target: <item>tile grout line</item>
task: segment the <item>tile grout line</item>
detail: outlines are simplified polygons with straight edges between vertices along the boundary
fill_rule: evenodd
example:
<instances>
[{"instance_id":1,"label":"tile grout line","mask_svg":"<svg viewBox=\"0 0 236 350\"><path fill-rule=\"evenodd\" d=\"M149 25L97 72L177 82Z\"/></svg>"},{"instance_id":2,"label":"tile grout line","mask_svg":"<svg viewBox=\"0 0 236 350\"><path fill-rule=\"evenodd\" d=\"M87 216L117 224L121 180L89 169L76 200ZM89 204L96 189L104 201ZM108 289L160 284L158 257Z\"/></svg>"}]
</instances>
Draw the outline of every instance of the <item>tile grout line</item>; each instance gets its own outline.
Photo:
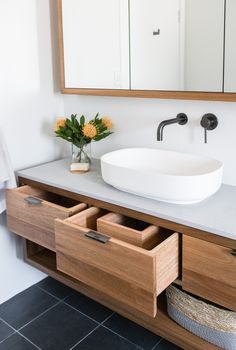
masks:
<instances>
[{"instance_id":1,"label":"tile grout line","mask_svg":"<svg viewBox=\"0 0 236 350\"><path fill-rule=\"evenodd\" d=\"M106 319L101 322L100 321L100 325L102 325L108 320L116 313L114 312L112 312L111 315L109 315Z\"/></svg>"},{"instance_id":2,"label":"tile grout line","mask_svg":"<svg viewBox=\"0 0 236 350\"><path fill-rule=\"evenodd\" d=\"M19 335L30 343L34 346L39 350L43 350L40 348L30 340L19 332L3 319L1 317L0 320L13 330L14 330L14 332L2 341L0 343L1 344L3 343L8 339L15 334L18 334Z\"/></svg>"},{"instance_id":3,"label":"tile grout line","mask_svg":"<svg viewBox=\"0 0 236 350\"><path fill-rule=\"evenodd\" d=\"M38 286L35 286L38 288L43 291L49 295L54 297L64 304L68 306L74 310L78 312L84 316L85 316L91 320L98 324L100 324L100 322L99 322L93 318L89 316L81 311L77 309L65 301L67 298L76 293L74 292L73 292L67 296L62 299L59 298L55 296L49 292Z\"/></svg>"},{"instance_id":4,"label":"tile grout line","mask_svg":"<svg viewBox=\"0 0 236 350\"><path fill-rule=\"evenodd\" d=\"M53 294L41 287L37 285L34 286L40 289L40 290L53 297L61 301L63 301L72 295L75 294L76 291L73 291L69 294L63 298L60 298Z\"/></svg>"},{"instance_id":5,"label":"tile grout line","mask_svg":"<svg viewBox=\"0 0 236 350\"><path fill-rule=\"evenodd\" d=\"M157 348L162 341L163 339L162 337L155 345L151 350L156 350L154 349L159 350Z\"/></svg>"},{"instance_id":6,"label":"tile grout line","mask_svg":"<svg viewBox=\"0 0 236 350\"><path fill-rule=\"evenodd\" d=\"M61 299L47 291L40 287L36 285L34 286L36 287L47 294L55 298L59 301L60 299L60 301L63 299Z\"/></svg>"},{"instance_id":7,"label":"tile grout line","mask_svg":"<svg viewBox=\"0 0 236 350\"><path fill-rule=\"evenodd\" d=\"M119 336L119 337L125 339L123 340L127 340L130 343L136 346L140 349L143 350L143 348L138 345L134 343L128 339L124 337L118 333L117 333L111 329L109 327L105 326L106 321L107 321L115 314L117 313L115 312L113 312L110 316L105 319L100 325L104 328Z\"/></svg>"},{"instance_id":8,"label":"tile grout line","mask_svg":"<svg viewBox=\"0 0 236 350\"><path fill-rule=\"evenodd\" d=\"M35 344L25 336L22 334L18 332L16 333L18 334L30 343L35 346L38 350L43 350Z\"/></svg>"},{"instance_id":9,"label":"tile grout line","mask_svg":"<svg viewBox=\"0 0 236 350\"><path fill-rule=\"evenodd\" d=\"M114 311L112 314L107 317L104 321L100 323L89 333L78 342L72 346L69 350L72 350L83 341L95 331L101 326L111 317L116 313Z\"/></svg>"},{"instance_id":10,"label":"tile grout line","mask_svg":"<svg viewBox=\"0 0 236 350\"><path fill-rule=\"evenodd\" d=\"M100 325L101 323L96 320L95 319L91 317L79 310L74 307L63 300L62 303L74 310L83 315L84 316L85 316L90 319L90 320L95 322L96 323Z\"/></svg>"},{"instance_id":11,"label":"tile grout line","mask_svg":"<svg viewBox=\"0 0 236 350\"><path fill-rule=\"evenodd\" d=\"M13 330L16 332L17 330L6 321L0 317L0 320Z\"/></svg>"},{"instance_id":12,"label":"tile grout line","mask_svg":"<svg viewBox=\"0 0 236 350\"><path fill-rule=\"evenodd\" d=\"M143 350L144 350L143 348L130 340L116 332L108 327L104 325L101 325L102 327L110 331L116 335L117 335L121 338L128 341L130 344L135 345L138 349Z\"/></svg>"},{"instance_id":13,"label":"tile grout line","mask_svg":"<svg viewBox=\"0 0 236 350\"><path fill-rule=\"evenodd\" d=\"M32 320L25 324L16 331L20 331L34 321L49 311L61 303L61 301L59 301L53 305L41 313L37 316L32 319Z\"/></svg>"},{"instance_id":14,"label":"tile grout line","mask_svg":"<svg viewBox=\"0 0 236 350\"><path fill-rule=\"evenodd\" d=\"M91 331L78 342L72 346L69 350L72 350L84 340L96 330L100 327L100 324L99 324Z\"/></svg>"},{"instance_id":15,"label":"tile grout line","mask_svg":"<svg viewBox=\"0 0 236 350\"><path fill-rule=\"evenodd\" d=\"M0 344L2 344L4 342L12 336L17 333L15 330L14 332L1 341L0 340Z\"/></svg>"}]
</instances>

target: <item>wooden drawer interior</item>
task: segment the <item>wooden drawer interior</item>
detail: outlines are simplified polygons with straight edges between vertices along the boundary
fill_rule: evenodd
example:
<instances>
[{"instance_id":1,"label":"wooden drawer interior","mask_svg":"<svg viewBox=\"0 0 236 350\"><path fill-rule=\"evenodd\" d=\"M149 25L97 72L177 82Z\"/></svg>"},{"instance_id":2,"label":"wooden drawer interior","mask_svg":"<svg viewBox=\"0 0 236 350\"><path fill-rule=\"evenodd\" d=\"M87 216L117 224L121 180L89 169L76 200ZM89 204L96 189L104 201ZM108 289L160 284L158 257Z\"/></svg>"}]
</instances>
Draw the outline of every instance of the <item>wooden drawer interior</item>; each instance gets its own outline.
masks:
<instances>
[{"instance_id":1,"label":"wooden drawer interior","mask_svg":"<svg viewBox=\"0 0 236 350\"><path fill-rule=\"evenodd\" d=\"M126 242L149 250L156 246L159 242L162 230L158 227L139 220L115 213L109 213L102 217L97 219L97 228L98 232L103 233Z\"/></svg>"},{"instance_id":2,"label":"wooden drawer interior","mask_svg":"<svg viewBox=\"0 0 236 350\"><path fill-rule=\"evenodd\" d=\"M183 289L227 308L236 312L236 276L235 272L236 266L236 258L233 250L222 246L195 238L194 237L184 236L183 241Z\"/></svg>"},{"instance_id":3,"label":"wooden drawer interior","mask_svg":"<svg viewBox=\"0 0 236 350\"><path fill-rule=\"evenodd\" d=\"M16 192L16 193L24 195L24 198L27 198L27 196L31 196L42 200L52 204L60 206L62 208L73 210L73 208L77 206L78 205L78 201L48 191L36 188L26 185L16 189L10 190L8 191L13 193ZM76 212L75 210L74 213Z\"/></svg>"},{"instance_id":4,"label":"wooden drawer interior","mask_svg":"<svg viewBox=\"0 0 236 350\"><path fill-rule=\"evenodd\" d=\"M78 212L87 208L87 205L83 203L78 203L77 201L49 192L28 186L23 186L16 189L8 190L6 195L7 205L7 217L9 229L19 235L43 246L50 249L55 250L55 237L54 220L57 218L65 219Z\"/></svg>"},{"instance_id":5,"label":"wooden drawer interior","mask_svg":"<svg viewBox=\"0 0 236 350\"><path fill-rule=\"evenodd\" d=\"M104 210L92 207L65 220L56 220L55 227L57 262L58 269L83 282L149 315L155 316L156 312L156 297L170 284L178 277L179 271L179 235L170 231L158 229L156 235L155 246L148 250L97 232L97 220L105 214ZM99 237L105 238L106 243L87 236L95 233Z\"/></svg>"}]
</instances>

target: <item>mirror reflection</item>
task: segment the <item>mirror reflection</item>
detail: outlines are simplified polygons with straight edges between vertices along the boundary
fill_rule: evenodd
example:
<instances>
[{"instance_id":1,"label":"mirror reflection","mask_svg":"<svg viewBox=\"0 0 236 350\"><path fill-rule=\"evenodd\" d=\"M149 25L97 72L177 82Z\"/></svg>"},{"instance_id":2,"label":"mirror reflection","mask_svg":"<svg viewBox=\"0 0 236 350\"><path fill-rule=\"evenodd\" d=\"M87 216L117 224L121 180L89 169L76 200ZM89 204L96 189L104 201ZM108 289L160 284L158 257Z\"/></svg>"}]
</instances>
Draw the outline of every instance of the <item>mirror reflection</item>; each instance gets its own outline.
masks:
<instances>
[{"instance_id":1,"label":"mirror reflection","mask_svg":"<svg viewBox=\"0 0 236 350\"><path fill-rule=\"evenodd\" d=\"M236 71L235 67L236 53L235 37L236 33L236 0L230 0L67 0L62 0L62 15L64 54L65 82L65 88L127 90L150 90L204 92L236 92Z\"/></svg>"},{"instance_id":2,"label":"mirror reflection","mask_svg":"<svg viewBox=\"0 0 236 350\"><path fill-rule=\"evenodd\" d=\"M131 85L132 89L157 90L194 91L222 91L223 65L224 29L224 0L131 0L131 74L132 80ZM156 30L160 31L157 36Z\"/></svg>"},{"instance_id":3,"label":"mirror reflection","mask_svg":"<svg viewBox=\"0 0 236 350\"><path fill-rule=\"evenodd\" d=\"M225 71L224 92L236 92L236 0L226 0L226 24L225 47Z\"/></svg>"},{"instance_id":4,"label":"mirror reflection","mask_svg":"<svg viewBox=\"0 0 236 350\"><path fill-rule=\"evenodd\" d=\"M104 89L129 89L130 85L129 78L129 20L127 0L62 0L64 58L65 74L65 87L71 88Z\"/></svg>"}]
</instances>

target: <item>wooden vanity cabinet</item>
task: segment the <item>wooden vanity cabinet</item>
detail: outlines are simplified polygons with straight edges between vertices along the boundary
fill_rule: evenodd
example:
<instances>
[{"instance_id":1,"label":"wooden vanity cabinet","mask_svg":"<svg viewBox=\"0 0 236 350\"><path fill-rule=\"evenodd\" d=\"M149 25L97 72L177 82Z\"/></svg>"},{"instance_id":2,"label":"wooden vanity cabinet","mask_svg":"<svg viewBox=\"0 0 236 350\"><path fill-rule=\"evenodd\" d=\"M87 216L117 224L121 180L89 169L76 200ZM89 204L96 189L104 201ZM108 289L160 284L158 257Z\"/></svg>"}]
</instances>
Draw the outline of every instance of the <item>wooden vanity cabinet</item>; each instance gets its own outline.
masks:
<instances>
[{"instance_id":1,"label":"wooden vanity cabinet","mask_svg":"<svg viewBox=\"0 0 236 350\"><path fill-rule=\"evenodd\" d=\"M187 291L223 306L231 310L236 311L236 251L219 245L188 236L183 236L183 289Z\"/></svg>"},{"instance_id":2,"label":"wooden vanity cabinet","mask_svg":"<svg viewBox=\"0 0 236 350\"><path fill-rule=\"evenodd\" d=\"M24 238L25 256L25 261L63 283L80 292L186 350L219 350L219 348L192 334L169 318L166 307L165 289L173 282L181 285L185 290L236 311L236 261L235 252L236 246L235 241L149 215L78 194L47 185L25 178L20 178L20 188L7 191L7 213L9 229ZM90 234L106 235L109 231L103 231L104 227L96 225L96 220L110 212L125 215L158 227L156 239L151 235L151 245L137 246L137 241L133 243L121 240L125 230L114 234L110 230L110 237L106 243L102 243L90 238ZM28 196L36 199L35 205L27 200ZM115 228L114 222L109 229ZM40 206L36 205L39 198ZM182 266L182 279L174 280L181 277Z\"/></svg>"}]
</instances>

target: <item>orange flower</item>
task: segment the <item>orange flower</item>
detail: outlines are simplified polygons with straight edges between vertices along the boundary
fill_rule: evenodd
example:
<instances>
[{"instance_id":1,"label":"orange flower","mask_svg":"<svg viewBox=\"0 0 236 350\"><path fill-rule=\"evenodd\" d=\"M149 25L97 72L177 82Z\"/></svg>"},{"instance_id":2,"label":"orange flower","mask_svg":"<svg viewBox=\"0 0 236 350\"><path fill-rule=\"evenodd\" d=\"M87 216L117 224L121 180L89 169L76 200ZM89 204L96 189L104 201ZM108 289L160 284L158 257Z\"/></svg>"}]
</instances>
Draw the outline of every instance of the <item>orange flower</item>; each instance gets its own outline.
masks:
<instances>
[{"instance_id":1,"label":"orange flower","mask_svg":"<svg viewBox=\"0 0 236 350\"><path fill-rule=\"evenodd\" d=\"M113 126L113 124L111 120L109 120L111 119L107 117L103 117L102 120L102 124L109 130L111 130Z\"/></svg>"},{"instance_id":2,"label":"orange flower","mask_svg":"<svg viewBox=\"0 0 236 350\"><path fill-rule=\"evenodd\" d=\"M85 125L84 124L83 131L84 136L85 136L92 139L93 138L97 135L97 130L95 126L93 124L89 123Z\"/></svg>"},{"instance_id":3,"label":"orange flower","mask_svg":"<svg viewBox=\"0 0 236 350\"><path fill-rule=\"evenodd\" d=\"M57 131L61 128L59 127L64 127L66 123L66 119L62 118L59 118L56 122L55 124L54 131Z\"/></svg>"}]
</instances>

